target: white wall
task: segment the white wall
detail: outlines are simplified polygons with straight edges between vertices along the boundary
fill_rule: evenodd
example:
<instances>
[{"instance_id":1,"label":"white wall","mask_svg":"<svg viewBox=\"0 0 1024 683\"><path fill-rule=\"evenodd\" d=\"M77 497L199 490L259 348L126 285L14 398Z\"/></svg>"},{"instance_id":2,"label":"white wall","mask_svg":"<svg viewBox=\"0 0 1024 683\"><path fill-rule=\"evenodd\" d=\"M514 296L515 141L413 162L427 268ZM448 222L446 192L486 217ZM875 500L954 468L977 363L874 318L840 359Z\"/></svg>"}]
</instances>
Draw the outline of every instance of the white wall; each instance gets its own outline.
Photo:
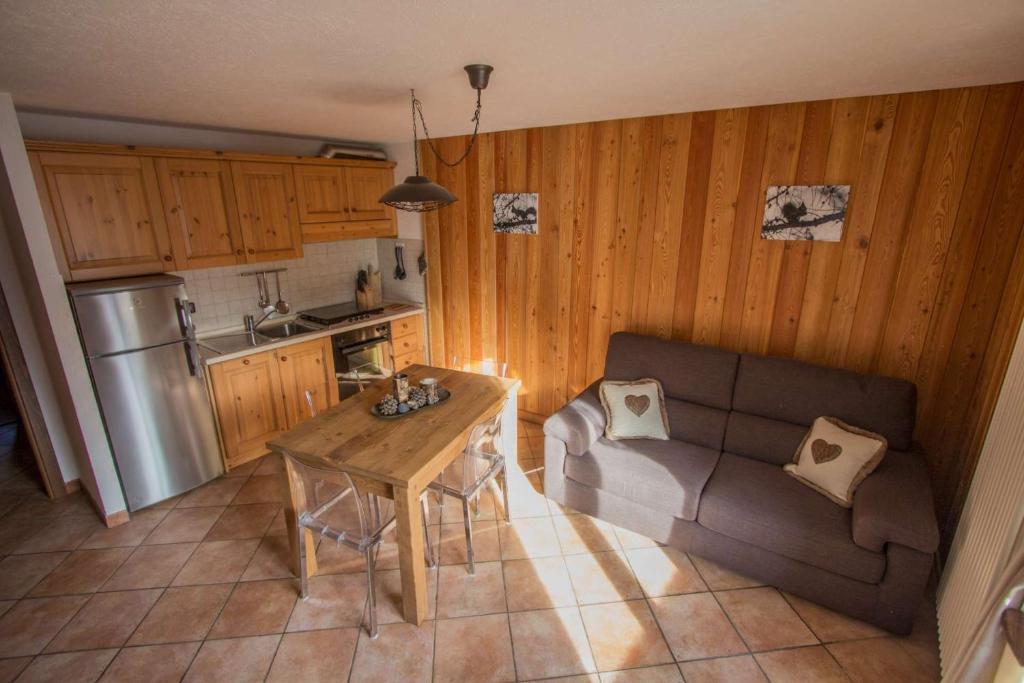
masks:
<instances>
[{"instance_id":1,"label":"white wall","mask_svg":"<svg viewBox=\"0 0 1024 683\"><path fill-rule=\"evenodd\" d=\"M400 183L408 176L415 175L415 162L412 141L396 144L384 145L388 158L397 162L394 173L396 183ZM398 221L398 238L421 240L423 239L421 214L404 211L397 211Z\"/></svg>"},{"instance_id":2,"label":"white wall","mask_svg":"<svg viewBox=\"0 0 1024 683\"><path fill-rule=\"evenodd\" d=\"M4 293L17 301L23 314L26 303L31 311L32 324L15 319L24 326L26 338L20 338L23 351L35 355L35 363L45 362L48 377L33 377L33 383L40 397L65 481L78 477L107 516L126 509L125 503L80 344L66 292L58 270L12 100L8 94L0 92L0 159L2 166L0 189L0 210L3 214L5 257L15 261L3 270Z\"/></svg>"}]
</instances>

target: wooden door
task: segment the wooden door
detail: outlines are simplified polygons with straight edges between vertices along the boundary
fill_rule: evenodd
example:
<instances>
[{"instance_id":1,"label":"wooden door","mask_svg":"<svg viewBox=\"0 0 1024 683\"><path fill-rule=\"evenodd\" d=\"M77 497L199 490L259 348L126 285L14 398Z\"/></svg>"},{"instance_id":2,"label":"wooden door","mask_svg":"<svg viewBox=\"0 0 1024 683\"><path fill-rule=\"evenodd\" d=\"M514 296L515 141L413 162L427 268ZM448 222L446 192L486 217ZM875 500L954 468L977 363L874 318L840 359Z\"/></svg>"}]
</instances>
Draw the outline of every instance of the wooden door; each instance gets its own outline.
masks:
<instances>
[{"instance_id":1,"label":"wooden door","mask_svg":"<svg viewBox=\"0 0 1024 683\"><path fill-rule=\"evenodd\" d=\"M388 190L393 183L393 171L389 168L365 167L345 167L348 212L345 220L386 220L389 216L387 207L379 202L380 197Z\"/></svg>"},{"instance_id":2,"label":"wooden door","mask_svg":"<svg viewBox=\"0 0 1024 683\"><path fill-rule=\"evenodd\" d=\"M225 161L179 158L158 158L155 164L171 243L178 269L227 266L242 263L245 259L229 165Z\"/></svg>"},{"instance_id":3,"label":"wooden door","mask_svg":"<svg viewBox=\"0 0 1024 683\"><path fill-rule=\"evenodd\" d=\"M277 360L273 352L264 352L212 365L209 370L226 463L229 469L268 452L264 444L287 428L287 424Z\"/></svg>"},{"instance_id":4,"label":"wooden door","mask_svg":"<svg viewBox=\"0 0 1024 683\"><path fill-rule=\"evenodd\" d=\"M294 170L300 223L321 223L347 220L347 212L345 179L341 168L325 166L295 165Z\"/></svg>"},{"instance_id":5,"label":"wooden door","mask_svg":"<svg viewBox=\"0 0 1024 683\"><path fill-rule=\"evenodd\" d=\"M296 204L294 181L291 164L258 162L232 162L231 167L245 252L246 262L253 262L302 257L301 233Z\"/></svg>"},{"instance_id":6,"label":"wooden door","mask_svg":"<svg viewBox=\"0 0 1024 683\"><path fill-rule=\"evenodd\" d=\"M156 174L152 159L137 156L75 153L42 152L31 156L37 186L56 251L64 256L63 273L66 279L78 280L146 274L174 270L175 264L161 205Z\"/></svg>"},{"instance_id":7,"label":"wooden door","mask_svg":"<svg viewBox=\"0 0 1024 683\"><path fill-rule=\"evenodd\" d=\"M310 391L318 414L339 401L333 359L333 351L330 336L320 339L287 346L276 351L288 424L289 429L312 416L305 395L305 391Z\"/></svg>"}]
</instances>

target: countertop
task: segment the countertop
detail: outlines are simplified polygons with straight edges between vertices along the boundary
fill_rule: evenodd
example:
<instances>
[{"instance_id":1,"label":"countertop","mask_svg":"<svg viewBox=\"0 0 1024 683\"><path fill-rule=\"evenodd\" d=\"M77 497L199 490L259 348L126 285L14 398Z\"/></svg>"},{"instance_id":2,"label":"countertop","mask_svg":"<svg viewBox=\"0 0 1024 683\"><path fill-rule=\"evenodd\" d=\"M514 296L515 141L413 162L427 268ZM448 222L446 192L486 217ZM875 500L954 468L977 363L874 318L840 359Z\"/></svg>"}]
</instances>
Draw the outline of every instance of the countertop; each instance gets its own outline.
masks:
<instances>
[{"instance_id":1,"label":"countertop","mask_svg":"<svg viewBox=\"0 0 1024 683\"><path fill-rule=\"evenodd\" d=\"M379 315L366 319L317 329L281 339L272 339L244 349L227 353L220 353L203 345L204 338L209 339L226 336L231 333L220 333L197 338L201 359L206 366L288 346L317 339L347 331L362 328L425 313L423 304L408 302L392 302L384 304L384 311ZM272 322L279 324L296 318L293 316L288 318L277 318ZM305 321L298 321L310 327L316 326ZM240 330L236 334L241 335L245 332Z\"/></svg>"}]
</instances>

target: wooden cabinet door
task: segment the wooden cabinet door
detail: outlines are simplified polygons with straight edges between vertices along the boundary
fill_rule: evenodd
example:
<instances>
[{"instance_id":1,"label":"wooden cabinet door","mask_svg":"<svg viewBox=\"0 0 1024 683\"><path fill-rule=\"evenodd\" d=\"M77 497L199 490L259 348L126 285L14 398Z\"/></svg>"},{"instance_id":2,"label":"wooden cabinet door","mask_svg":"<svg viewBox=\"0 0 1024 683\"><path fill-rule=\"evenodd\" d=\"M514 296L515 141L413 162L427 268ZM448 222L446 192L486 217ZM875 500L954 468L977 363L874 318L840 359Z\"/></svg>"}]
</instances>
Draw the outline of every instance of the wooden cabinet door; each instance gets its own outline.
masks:
<instances>
[{"instance_id":1,"label":"wooden cabinet door","mask_svg":"<svg viewBox=\"0 0 1024 683\"><path fill-rule=\"evenodd\" d=\"M33 155L32 160L40 195L55 244L63 253L66 269L64 277L75 280L145 274L173 270L175 266L161 204L153 159L138 156L74 153L42 152Z\"/></svg>"},{"instance_id":2,"label":"wooden cabinet door","mask_svg":"<svg viewBox=\"0 0 1024 683\"><path fill-rule=\"evenodd\" d=\"M239 226L229 165L224 161L178 158L158 158L155 163L171 242L178 268L200 268L226 266L244 262L243 242Z\"/></svg>"},{"instance_id":3,"label":"wooden cabinet door","mask_svg":"<svg viewBox=\"0 0 1024 683\"><path fill-rule=\"evenodd\" d=\"M265 444L287 428L287 424L277 360L272 352L263 352L210 366L210 374L224 452L228 467L235 466L267 452Z\"/></svg>"},{"instance_id":4,"label":"wooden cabinet door","mask_svg":"<svg viewBox=\"0 0 1024 683\"><path fill-rule=\"evenodd\" d=\"M380 197L393 185L393 171L389 168L363 167L345 167L348 212L346 220L384 220L389 218L388 207L379 202Z\"/></svg>"},{"instance_id":5,"label":"wooden cabinet door","mask_svg":"<svg viewBox=\"0 0 1024 683\"><path fill-rule=\"evenodd\" d=\"M302 257L301 231L298 216L291 164L267 162L232 162L231 166L246 261L253 262Z\"/></svg>"},{"instance_id":6,"label":"wooden cabinet door","mask_svg":"<svg viewBox=\"0 0 1024 683\"><path fill-rule=\"evenodd\" d=\"M333 358L333 351L330 336L317 340L295 344L276 350L276 354L281 378L285 409L289 428L312 417L305 395L305 391L310 391L317 413L322 412L339 401Z\"/></svg>"},{"instance_id":7,"label":"wooden cabinet door","mask_svg":"<svg viewBox=\"0 0 1024 683\"><path fill-rule=\"evenodd\" d=\"M342 221L347 219L345 179L341 168L325 166L295 165L294 170L300 223L318 223Z\"/></svg>"}]
</instances>

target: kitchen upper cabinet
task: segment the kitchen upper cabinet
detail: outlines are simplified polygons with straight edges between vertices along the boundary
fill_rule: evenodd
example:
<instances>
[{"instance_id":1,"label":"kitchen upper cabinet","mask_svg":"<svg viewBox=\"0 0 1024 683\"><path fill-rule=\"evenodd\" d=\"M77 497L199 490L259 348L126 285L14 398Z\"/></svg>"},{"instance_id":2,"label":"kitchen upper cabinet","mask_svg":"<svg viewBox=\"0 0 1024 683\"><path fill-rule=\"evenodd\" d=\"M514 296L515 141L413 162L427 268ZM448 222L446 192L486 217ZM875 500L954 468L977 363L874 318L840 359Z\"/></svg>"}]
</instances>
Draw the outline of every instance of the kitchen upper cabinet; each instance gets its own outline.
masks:
<instances>
[{"instance_id":1,"label":"kitchen upper cabinet","mask_svg":"<svg viewBox=\"0 0 1024 683\"><path fill-rule=\"evenodd\" d=\"M342 221L347 219L347 212L345 178L341 168L325 166L295 165L294 170L300 223L316 223Z\"/></svg>"},{"instance_id":2,"label":"kitchen upper cabinet","mask_svg":"<svg viewBox=\"0 0 1024 683\"><path fill-rule=\"evenodd\" d=\"M162 209L154 164L151 158L126 155L41 152L30 155L36 182L53 241L66 280L80 280L135 275L173 270L176 266Z\"/></svg>"},{"instance_id":3,"label":"kitchen upper cabinet","mask_svg":"<svg viewBox=\"0 0 1024 683\"><path fill-rule=\"evenodd\" d=\"M305 394L308 390L317 412L321 412L338 402L337 380L334 375L333 350L330 337L291 345L280 349L276 352L281 380L285 411L290 428L312 416Z\"/></svg>"},{"instance_id":4,"label":"kitchen upper cabinet","mask_svg":"<svg viewBox=\"0 0 1024 683\"><path fill-rule=\"evenodd\" d=\"M249 262L296 258L302 257L302 241L291 165L271 162L232 162L231 167L246 259Z\"/></svg>"},{"instance_id":5,"label":"kitchen upper cabinet","mask_svg":"<svg viewBox=\"0 0 1024 683\"><path fill-rule=\"evenodd\" d=\"M281 432L312 417L305 395L309 390L318 413L339 402L334 365L331 337L324 338L291 344L273 351L260 352L209 366L209 374L226 466L230 469L267 453L265 444Z\"/></svg>"},{"instance_id":6,"label":"kitchen upper cabinet","mask_svg":"<svg viewBox=\"0 0 1024 683\"><path fill-rule=\"evenodd\" d=\"M284 407L278 362L274 352L264 352L212 365L209 370L225 460L228 469L266 453L265 443L287 429L288 423Z\"/></svg>"},{"instance_id":7,"label":"kitchen upper cabinet","mask_svg":"<svg viewBox=\"0 0 1024 683\"><path fill-rule=\"evenodd\" d=\"M234 265L245 261L245 252L235 204L235 198L229 163L222 161L180 158L157 158L156 168L166 221L178 269L214 267Z\"/></svg>"},{"instance_id":8,"label":"kitchen upper cabinet","mask_svg":"<svg viewBox=\"0 0 1024 683\"><path fill-rule=\"evenodd\" d=\"M349 167L344 169L347 180L347 187L349 220L365 221L370 220L385 220L389 218L388 207L379 202L380 197L388 190L393 183L393 170L373 167Z\"/></svg>"}]
</instances>

